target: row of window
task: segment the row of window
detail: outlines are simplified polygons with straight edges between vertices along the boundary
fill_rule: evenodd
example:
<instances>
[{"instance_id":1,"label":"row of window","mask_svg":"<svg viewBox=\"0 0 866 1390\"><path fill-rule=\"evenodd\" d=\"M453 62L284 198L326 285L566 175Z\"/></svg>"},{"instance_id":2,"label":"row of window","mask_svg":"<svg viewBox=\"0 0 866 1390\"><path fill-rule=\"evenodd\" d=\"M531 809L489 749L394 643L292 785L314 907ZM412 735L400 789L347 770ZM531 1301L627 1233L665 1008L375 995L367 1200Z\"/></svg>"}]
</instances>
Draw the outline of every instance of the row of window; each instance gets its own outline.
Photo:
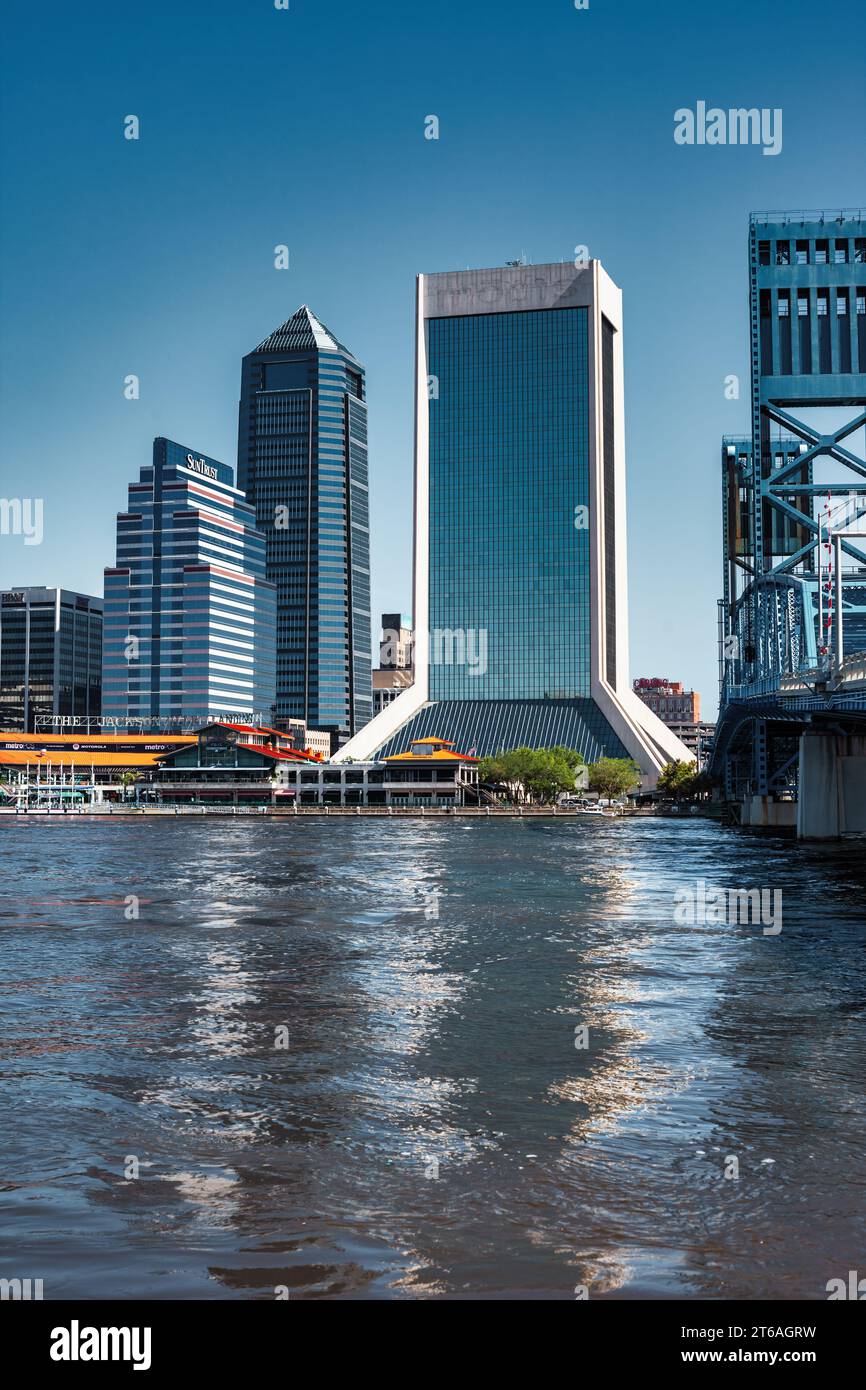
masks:
<instances>
[{"instance_id":1,"label":"row of window","mask_svg":"<svg viewBox=\"0 0 866 1390\"><path fill-rule=\"evenodd\" d=\"M853 238L853 249L849 238L819 238L814 240L806 239L791 240L760 241L758 245L758 264L765 266L773 264L779 266L801 265L846 264L851 260L855 263L866 263L866 238Z\"/></svg>"}]
</instances>

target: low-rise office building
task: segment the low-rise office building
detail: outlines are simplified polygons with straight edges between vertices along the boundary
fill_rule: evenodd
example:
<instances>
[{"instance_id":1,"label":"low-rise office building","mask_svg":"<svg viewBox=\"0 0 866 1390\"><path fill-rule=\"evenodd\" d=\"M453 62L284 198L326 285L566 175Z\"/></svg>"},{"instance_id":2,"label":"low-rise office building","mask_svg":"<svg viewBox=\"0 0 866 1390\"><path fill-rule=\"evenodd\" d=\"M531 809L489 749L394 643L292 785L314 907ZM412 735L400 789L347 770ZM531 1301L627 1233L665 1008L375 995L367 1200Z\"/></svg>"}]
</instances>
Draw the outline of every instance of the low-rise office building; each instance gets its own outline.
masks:
<instances>
[{"instance_id":1,"label":"low-rise office building","mask_svg":"<svg viewBox=\"0 0 866 1390\"><path fill-rule=\"evenodd\" d=\"M451 808L478 801L478 758L455 752L453 744L437 737L416 740L409 751L385 759L344 763L326 763L317 768L285 768L283 775L291 787L297 805L365 806Z\"/></svg>"},{"instance_id":2,"label":"low-rise office building","mask_svg":"<svg viewBox=\"0 0 866 1390\"><path fill-rule=\"evenodd\" d=\"M435 737L416 740L409 751L383 760L336 764L294 747L292 733L237 723L213 722L192 736L159 738L127 735L86 738L75 735L48 737L0 734L0 788L5 787L5 796L26 805L50 805L118 800L169 805L276 807L422 807L451 809L478 800L478 758L456 752L452 743Z\"/></svg>"},{"instance_id":3,"label":"low-rise office building","mask_svg":"<svg viewBox=\"0 0 866 1390\"><path fill-rule=\"evenodd\" d=\"M324 759L330 758L333 740L329 731L310 729L304 720L291 718L278 718L275 722L277 732L291 736L293 746L297 751L313 753Z\"/></svg>"},{"instance_id":4,"label":"low-rise office building","mask_svg":"<svg viewBox=\"0 0 866 1390\"><path fill-rule=\"evenodd\" d=\"M374 715L379 713L405 690L413 684L415 673L410 669L375 668L372 672L372 683Z\"/></svg>"},{"instance_id":5,"label":"low-rise office building","mask_svg":"<svg viewBox=\"0 0 866 1390\"><path fill-rule=\"evenodd\" d=\"M477 801L478 787L478 757L455 752L453 743L436 737L426 737L413 740L408 751L385 758L386 771L384 786L389 805L422 806L463 805L468 792L472 801Z\"/></svg>"},{"instance_id":6,"label":"low-rise office building","mask_svg":"<svg viewBox=\"0 0 866 1390\"><path fill-rule=\"evenodd\" d=\"M699 770L704 767L711 751L715 733L715 724L710 722L698 721L680 723L674 722L669 725L673 731L681 740L694 757Z\"/></svg>"},{"instance_id":7,"label":"low-rise office building","mask_svg":"<svg viewBox=\"0 0 866 1390\"><path fill-rule=\"evenodd\" d=\"M291 734L272 729L240 724L214 722L199 730L193 743L165 755L145 792L146 797L163 803L182 804L275 806L294 796L294 790L286 770L294 766L315 764L316 756L295 749Z\"/></svg>"}]
</instances>

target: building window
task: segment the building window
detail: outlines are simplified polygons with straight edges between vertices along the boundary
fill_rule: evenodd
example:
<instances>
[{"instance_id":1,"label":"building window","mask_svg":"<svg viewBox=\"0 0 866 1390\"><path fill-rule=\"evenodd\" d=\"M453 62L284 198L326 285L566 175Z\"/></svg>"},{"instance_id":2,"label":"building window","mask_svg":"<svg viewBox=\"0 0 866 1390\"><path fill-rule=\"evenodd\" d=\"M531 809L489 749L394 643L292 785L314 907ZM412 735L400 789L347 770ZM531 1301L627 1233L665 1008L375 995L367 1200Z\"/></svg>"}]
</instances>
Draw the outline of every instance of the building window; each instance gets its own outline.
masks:
<instances>
[{"instance_id":1,"label":"building window","mask_svg":"<svg viewBox=\"0 0 866 1390\"><path fill-rule=\"evenodd\" d=\"M792 344L790 314L790 295L788 291L779 291L777 306L778 317L780 321L778 328L780 363L779 361L780 372L785 375L790 375L792 371Z\"/></svg>"},{"instance_id":2,"label":"building window","mask_svg":"<svg viewBox=\"0 0 866 1390\"><path fill-rule=\"evenodd\" d=\"M772 375L773 369L772 334L770 318L771 312L771 295L769 290L760 290L760 341L761 371L763 375Z\"/></svg>"},{"instance_id":3,"label":"building window","mask_svg":"<svg viewBox=\"0 0 866 1390\"><path fill-rule=\"evenodd\" d=\"M855 240L854 263L866 263L866 238L857 238Z\"/></svg>"},{"instance_id":4,"label":"building window","mask_svg":"<svg viewBox=\"0 0 866 1390\"><path fill-rule=\"evenodd\" d=\"M819 373L828 373L832 371L829 311L829 291L818 291L816 298L816 309L818 321Z\"/></svg>"},{"instance_id":5,"label":"building window","mask_svg":"<svg viewBox=\"0 0 866 1390\"><path fill-rule=\"evenodd\" d=\"M808 240L798 240L796 243L796 263L801 265L809 263L809 244Z\"/></svg>"},{"instance_id":6,"label":"building window","mask_svg":"<svg viewBox=\"0 0 866 1390\"><path fill-rule=\"evenodd\" d=\"M838 328L838 339L839 357L838 368L840 372L847 373L852 370L851 341L848 312L848 296L846 290L838 290L836 298L836 309Z\"/></svg>"},{"instance_id":7,"label":"building window","mask_svg":"<svg viewBox=\"0 0 866 1390\"><path fill-rule=\"evenodd\" d=\"M801 374L812 374L811 326L809 310L809 291L799 291L797 302L799 329L799 354L800 358L799 369Z\"/></svg>"},{"instance_id":8,"label":"building window","mask_svg":"<svg viewBox=\"0 0 866 1390\"><path fill-rule=\"evenodd\" d=\"M790 241L778 241L776 244L776 265L786 266L790 265Z\"/></svg>"},{"instance_id":9,"label":"building window","mask_svg":"<svg viewBox=\"0 0 866 1390\"><path fill-rule=\"evenodd\" d=\"M848 257L848 244L847 239L836 239L834 250L834 263L839 264L847 263Z\"/></svg>"},{"instance_id":10,"label":"building window","mask_svg":"<svg viewBox=\"0 0 866 1390\"><path fill-rule=\"evenodd\" d=\"M815 264L827 264L829 257L829 241L826 239L818 239L815 244Z\"/></svg>"},{"instance_id":11,"label":"building window","mask_svg":"<svg viewBox=\"0 0 866 1390\"><path fill-rule=\"evenodd\" d=\"M758 249L758 260L760 265L768 266L770 263L770 241L760 241Z\"/></svg>"}]
</instances>

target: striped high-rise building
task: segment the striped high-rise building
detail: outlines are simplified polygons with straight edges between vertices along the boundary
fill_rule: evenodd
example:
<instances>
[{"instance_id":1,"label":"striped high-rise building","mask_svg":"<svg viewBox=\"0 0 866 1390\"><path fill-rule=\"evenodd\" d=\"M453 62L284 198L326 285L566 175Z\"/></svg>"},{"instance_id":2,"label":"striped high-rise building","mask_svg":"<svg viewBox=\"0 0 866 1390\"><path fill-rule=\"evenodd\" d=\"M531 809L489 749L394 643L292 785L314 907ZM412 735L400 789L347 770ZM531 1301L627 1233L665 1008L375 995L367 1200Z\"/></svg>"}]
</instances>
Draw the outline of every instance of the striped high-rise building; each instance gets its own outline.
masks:
<instances>
[{"instance_id":1,"label":"striped high-rise building","mask_svg":"<svg viewBox=\"0 0 866 1390\"><path fill-rule=\"evenodd\" d=\"M372 718L367 418L364 368L305 305L243 359L239 421L238 482L255 508L257 525L267 538L267 576L277 585L277 726L296 718L330 733L335 747L354 734Z\"/></svg>"},{"instance_id":2,"label":"striped high-rise building","mask_svg":"<svg viewBox=\"0 0 866 1390\"><path fill-rule=\"evenodd\" d=\"M169 719L189 727L243 713L252 722L269 723L275 698L275 587L265 577L265 539L255 528L254 512L234 485L233 468L164 438L154 440L153 461L129 487L127 511L117 516L117 564L105 570L105 618L103 652L103 716L117 719L119 728L155 725Z\"/></svg>"}]
</instances>

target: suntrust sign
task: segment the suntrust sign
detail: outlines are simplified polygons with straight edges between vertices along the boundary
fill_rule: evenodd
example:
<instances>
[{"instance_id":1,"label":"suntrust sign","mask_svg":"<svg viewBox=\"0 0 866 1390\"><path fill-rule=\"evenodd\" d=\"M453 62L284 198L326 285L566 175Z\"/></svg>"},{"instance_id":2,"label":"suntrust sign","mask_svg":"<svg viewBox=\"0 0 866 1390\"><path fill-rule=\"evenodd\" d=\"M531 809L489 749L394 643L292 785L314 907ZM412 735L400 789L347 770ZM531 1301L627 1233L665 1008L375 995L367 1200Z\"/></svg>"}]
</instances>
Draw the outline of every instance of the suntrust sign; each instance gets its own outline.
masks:
<instances>
[{"instance_id":1,"label":"suntrust sign","mask_svg":"<svg viewBox=\"0 0 866 1390\"><path fill-rule=\"evenodd\" d=\"M191 454L187 454L186 459L186 464L188 468L209 478L216 480L218 477L217 469L215 466L208 464L204 458L197 458Z\"/></svg>"}]
</instances>

